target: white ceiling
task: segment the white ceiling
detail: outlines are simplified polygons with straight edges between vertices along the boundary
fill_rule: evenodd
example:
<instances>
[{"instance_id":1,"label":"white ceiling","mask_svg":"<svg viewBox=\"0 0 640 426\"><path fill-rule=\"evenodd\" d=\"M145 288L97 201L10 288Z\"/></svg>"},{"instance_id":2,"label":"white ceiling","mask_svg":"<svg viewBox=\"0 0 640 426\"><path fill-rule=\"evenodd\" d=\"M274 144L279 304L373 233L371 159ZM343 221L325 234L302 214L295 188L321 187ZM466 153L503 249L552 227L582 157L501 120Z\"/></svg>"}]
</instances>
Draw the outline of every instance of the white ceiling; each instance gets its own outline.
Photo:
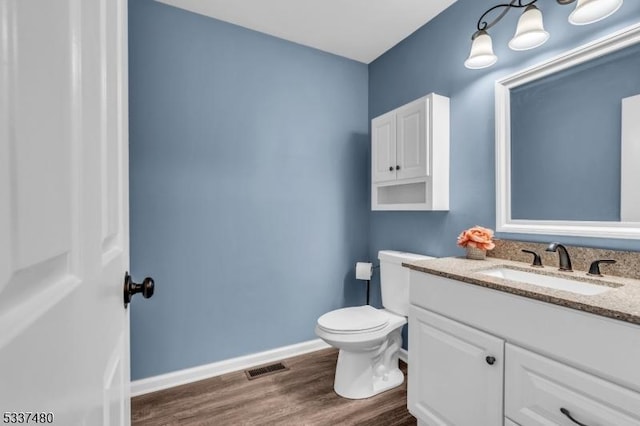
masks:
<instances>
[{"instance_id":1,"label":"white ceiling","mask_svg":"<svg viewBox=\"0 0 640 426\"><path fill-rule=\"evenodd\" d=\"M164 3L284 39L368 64L374 60L455 2L457 0L156 0Z\"/></svg>"}]
</instances>

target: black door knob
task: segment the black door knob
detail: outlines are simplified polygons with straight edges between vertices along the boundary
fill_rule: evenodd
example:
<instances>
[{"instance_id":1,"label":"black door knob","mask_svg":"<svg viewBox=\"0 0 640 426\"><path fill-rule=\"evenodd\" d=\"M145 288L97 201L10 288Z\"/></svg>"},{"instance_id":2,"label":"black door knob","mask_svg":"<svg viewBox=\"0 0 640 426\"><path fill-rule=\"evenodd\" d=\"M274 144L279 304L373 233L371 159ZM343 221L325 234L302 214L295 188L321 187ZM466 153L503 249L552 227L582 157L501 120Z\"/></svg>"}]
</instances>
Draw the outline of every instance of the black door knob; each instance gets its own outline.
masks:
<instances>
[{"instance_id":1,"label":"black door knob","mask_svg":"<svg viewBox=\"0 0 640 426\"><path fill-rule=\"evenodd\" d=\"M389 168L389 171L393 171L394 169L391 165Z\"/></svg>"},{"instance_id":2,"label":"black door knob","mask_svg":"<svg viewBox=\"0 0 640 426\"><path fill-rule=\"evenodd\" d=\"M492 356L488 356L485 358L486 362L490 365L493 365L495 363L496 359L496 358Z\"/></svg>"},{"instance_id":3,"label":"black door knob","mask_svg":"<svg viewBox=\"0 0 640 426\"><path fill-rule=\"evenodd\" d=\"M400 166L398 165L396 165L396 170L400 170Z\"/></svg>"},{"instance_id":4,"label":"black door knob","mask_svg":"<svg viewBox=\"0 0 640 426\"><path fill-rule=\"evenodd\" d=\"M141 284L136 283L132 281L131 277L126 271L124 281L124 305L126 309L131 300L132 296L138 293L142 293L143 297L148 299L153 296L154 292L154 280L150 277L146 277Z\"/></svg>"}]
</instances>

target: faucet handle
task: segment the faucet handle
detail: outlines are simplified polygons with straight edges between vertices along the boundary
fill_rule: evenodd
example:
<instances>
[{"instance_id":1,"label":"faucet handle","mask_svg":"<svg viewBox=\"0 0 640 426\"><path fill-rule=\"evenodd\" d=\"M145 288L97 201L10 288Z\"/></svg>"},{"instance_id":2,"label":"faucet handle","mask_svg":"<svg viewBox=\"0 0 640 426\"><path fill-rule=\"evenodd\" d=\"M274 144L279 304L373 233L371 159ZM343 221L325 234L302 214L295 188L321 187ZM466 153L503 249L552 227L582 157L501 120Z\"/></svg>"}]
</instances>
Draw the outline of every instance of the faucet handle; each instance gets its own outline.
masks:
<instances>
[{"instance_id":1,"label":"faucet handle","mask_svg":"<svg viewBox=\"0 0 640 426\"><path fill-rule=\"evenodd\" d=\"M603 259L601 260L597 260L592 262L588 271L587 275L594 276L603 276L600 271L599 267L600 263L609 264L615 264L616 262L615 260L609 259Z\"/></svg>"},{"instance_id":2,"label":"faucet handle","mask_svg":"<svg viewBox=\"0 0 640 426\"><path fill-rule=\"evenodd\" d=\"M540 255L536 252L531 250L522 249L521 251L525 253L532 254L533 256L533 261L531 265L531 266L536 267L543 267L543 266Z\"/></svg>"}]
</instances>

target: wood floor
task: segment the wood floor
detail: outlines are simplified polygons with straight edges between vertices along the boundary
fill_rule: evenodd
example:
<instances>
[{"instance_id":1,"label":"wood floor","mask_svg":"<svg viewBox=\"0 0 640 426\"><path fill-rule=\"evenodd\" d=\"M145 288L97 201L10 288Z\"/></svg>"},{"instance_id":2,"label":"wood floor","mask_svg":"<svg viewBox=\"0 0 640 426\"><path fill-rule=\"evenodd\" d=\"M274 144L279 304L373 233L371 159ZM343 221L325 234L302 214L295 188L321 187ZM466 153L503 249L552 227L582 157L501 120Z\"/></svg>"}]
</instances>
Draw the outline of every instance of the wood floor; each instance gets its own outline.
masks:
<instances>
[{"instance_id":1,"label":"wood floor","mask_svg":"<svg viewBox=\"0 0 640 426\"><path fill-rule=\"evenodd\" d=\"M284 360L289 370L248 381L243 371L233 373L133 398L132 403L132 422L133 426L160 425L326 425L416 426L416 420L408 412L406 406L406 380L402 386L365 400L350 400L338 397L333 390L333 383L337 350L328 349ZM401 367L406 376L406 364L401 361Z\"/></svg>"}]
</instances>

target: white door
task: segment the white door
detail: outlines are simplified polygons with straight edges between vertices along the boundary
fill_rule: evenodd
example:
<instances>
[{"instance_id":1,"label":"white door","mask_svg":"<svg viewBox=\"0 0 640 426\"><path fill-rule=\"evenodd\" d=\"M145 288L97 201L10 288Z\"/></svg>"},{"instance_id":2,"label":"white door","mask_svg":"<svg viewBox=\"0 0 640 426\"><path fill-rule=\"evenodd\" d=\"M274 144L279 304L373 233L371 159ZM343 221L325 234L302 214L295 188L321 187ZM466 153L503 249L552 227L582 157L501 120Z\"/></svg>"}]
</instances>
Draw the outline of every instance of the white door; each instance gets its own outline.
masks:
<instances>
[{"instance_id":1,"label":"white door","mask_svg":"<svg viewBox=\"0 0 640 426\"><path fill-rule=\"evenodd\" d=\"M372 119L372 155L373 159L372 176L372 182L382 182L396 179L396 121L395 112L393 111Z\"/></svg>"},{"instance_id":2,"label":"white door","mask_svg":"<svg viewBox=\"0 0 640 426\"><path fill-rule=\"evenodd\" d=\"M403 179L427 176L427 165L429 160L428 156L427 129L427 119L428 98L421 98L398 109L396 113L397 119L397 158L398 164L397 179Z\"/></svg>"},{"instance_id":3,"label":"white door","mask_svg":"<svg viewBox=\"0 0 640 426\"><path fill-rule=\"evenodd\" d=\"M0 416L3 423L54 423L58 425L126 425L130 424L128 311L123 306L122 281L129 260L128 245L127 0L0 0Z\"/></svg>"},{"instance_id":4,"label":"white door","mask_svg":"<svg viewBox=\"0 0 640 426\"><path fill-rule=\"evenodd\" d=\"M503 424L503 413L504 341L498 338L423 309L410 306L409 339L410 354L408 388L408 407L410 412L427 425L488 426Z\"/></svg>"}]
</instances>

